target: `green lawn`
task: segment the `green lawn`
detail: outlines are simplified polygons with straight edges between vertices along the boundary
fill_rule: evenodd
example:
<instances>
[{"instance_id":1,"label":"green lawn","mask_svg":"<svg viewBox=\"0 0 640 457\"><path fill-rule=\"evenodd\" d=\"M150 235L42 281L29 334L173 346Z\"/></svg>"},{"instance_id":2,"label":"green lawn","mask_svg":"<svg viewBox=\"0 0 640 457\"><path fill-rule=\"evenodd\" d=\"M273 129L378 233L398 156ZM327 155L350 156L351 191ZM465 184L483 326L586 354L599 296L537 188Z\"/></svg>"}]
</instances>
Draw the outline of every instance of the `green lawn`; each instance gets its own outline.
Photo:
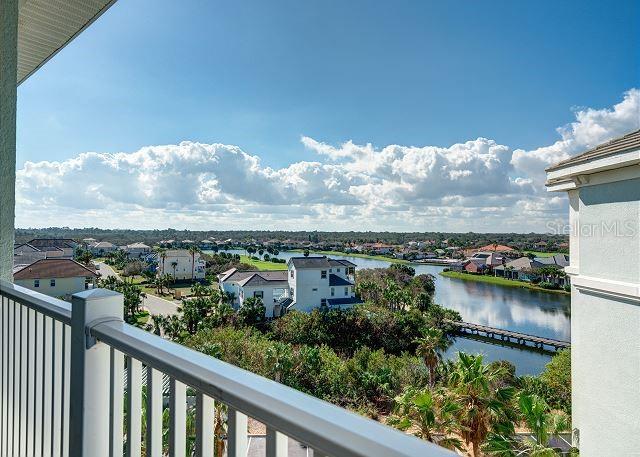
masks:
<instances>
[{"instance_id":1,"label":"green lawn","mask_svg":"<svg viewBox=\"0 0 640 457\"><path fill-rule=\"evenodd\" d=\"M529 254L530 253L536 256L537 257L551 257L557 254L561 254L558 252L551 252L531 251L524 251L525 254Z\"/></svg>"},{"instance_id":2,"label":"green lawn","mask_svg":"<svg viewBox=\"0 0 640 457\"><path fill-rule=\"evenodd\" d=\"M439 274L441 275L450 278L488 283L508 287L516 287L525 288L538 291L565 294L571 294L561 289L557 290L545 289L531 283L499 277L484 275L479 275L450 271L444 271Z\"/></svg>"},{"instance_id":3,"label":"green lawn","mask_svg":"<svg viewBox=\"0 0 640 457\"><path fill-rule=\"evenodd\" d=\"M268 261L259 260L255 260L246 255L241 255L239 260L243 263L246 263L259 270L287 270L287 263L276 263Z\"/></svg>"},{"instance_id":4,"label":"green lawn","mask_svg":"<svg viewBox=\"0 0 640 457\"><path fill-rule=\"evenodd\" d=\"M310 253L315 254L320 254L329 256L333 255L342 256L348 256L368 259L379 260L383 260L391 263L408 264L412 262L402 259L398 259L394 257L390 257L382 255L373 255L357 253L348 253L337 251L310 251ZM301 253L305 251L301 249L296 249L291 252L299 252Z\"/></svg>"}]
</instances>

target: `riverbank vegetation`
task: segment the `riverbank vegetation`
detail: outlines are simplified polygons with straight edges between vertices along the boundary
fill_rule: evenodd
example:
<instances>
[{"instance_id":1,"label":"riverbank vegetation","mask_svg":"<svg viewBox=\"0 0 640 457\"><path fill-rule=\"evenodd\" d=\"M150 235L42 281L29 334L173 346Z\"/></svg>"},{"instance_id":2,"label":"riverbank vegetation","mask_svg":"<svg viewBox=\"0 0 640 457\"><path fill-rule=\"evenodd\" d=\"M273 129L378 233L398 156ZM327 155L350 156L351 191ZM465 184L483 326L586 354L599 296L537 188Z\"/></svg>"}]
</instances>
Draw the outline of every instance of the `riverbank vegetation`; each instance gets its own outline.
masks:
<instances>
[{"instance_id":1,"label":"riverbank vegetation","mask_svg":"<svg viewBox=\"0 0 640 457\"><path fill-rule=\"evenodd\" d=\"M501 286L531 289L531 290L569 295L570 291L560 288L544 287L543 283L538 284L517 280L498 277L490 275L476 274L446 270L439 273L442 276L450 278L464 280L488 283Z\"/></svg>"},{"instance_id":2,"label":"riverbank vegetation","mask_svg":"<svg viewBox=\"0 0 640 457\"><path fill-rule=\"evenodd\" d=\"M452 360L443 360L443 354L455 338L443 319L460 319L458 313L433 303L434 283L430 275L416 275L412 268L404 265L395 265L387 269L363 270L358 272L358 288L367 303L348 310L317 310L307 314L294 311L277 320L267 321L264 317L264 306L259 299L248 299L237 312L229 304L230 298L208 287L197 297L183 301L180 316L152 316L147 329L217 358L325 400L360 413L420 437L474 456L484 455L513 456L525 449L545 449L545 455L556 455L548 447L549 437L567 427L570 402L570 372L568 351L560 353L540 376L517 377L513 366L505 362L486 363L482 356L462 353ZM515 433L516 429L531 430L533 438L523 439Z\"/></svg>"}]
</instances>

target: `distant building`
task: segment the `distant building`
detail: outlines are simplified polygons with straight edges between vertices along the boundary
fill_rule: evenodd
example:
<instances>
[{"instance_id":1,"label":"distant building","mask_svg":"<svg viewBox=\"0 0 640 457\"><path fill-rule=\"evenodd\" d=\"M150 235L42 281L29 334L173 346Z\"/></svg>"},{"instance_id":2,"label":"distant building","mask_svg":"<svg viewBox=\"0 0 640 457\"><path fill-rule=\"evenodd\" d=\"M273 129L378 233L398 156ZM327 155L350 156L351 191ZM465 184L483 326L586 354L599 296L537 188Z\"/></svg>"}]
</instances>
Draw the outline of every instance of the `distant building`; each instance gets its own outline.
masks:
<instances>
[{"instance_id":1,"label":"distant building","mask_svg":"<svg viewBox=\"0 0 640 457\"><path fill-rule=\"evenodd\" d=\"M288 278L291 303L289 307L296 310L308 312L315 308L324 307L349 307L361 301L356 298L354 281L356 265L349 261L332 259L324 257L293 257L288 260Z\"/></svg>"},{"instance_id":2,"label":"distant building","mask_svg":"<svg viewBox=\"0 0 640 457\"><path fill-rule=\"evenodd\" d=\"M105 241L96 242L89 245L87 249L95 256L101 256L117 251L118 247L112 243Z\"/></svg>"},{"instance_id":3,"label":"distant building","mask_svg":"<svg viewBox=\"0 0 640 457\"><path fill-rule=\"evenodd\" d=\"M39 238L37 239L33 239L26 243L26 244L39 250L48 253L47 258L53 257L62 258L73 259L75 250L78 244L74 240L70 239Z\"/></svg>"},{"instance_id":4,"label":"distant building","mask_svg":"<svg viewBox=\"0 0 640 457\"><path fill-rule=\"evenodd\" d=\"M129 257L134 258L138 258L146 255L151 252L151 247L143 243L138 242L124 246L122 249L127 253Z\"/></svg>"},{"instance_id":5,"label":"distant building","mask_svg":"<svg viewBox=\"0 0 640 457\"><path fill-rule=\"evenodd\" d=\"M14 283L44 294L55 297L61 297L68 298L73 294L84 290L94 285L98 275L94 270L83 265L71 259L41 259L29 265L24 265L16 267L13 275Z\"/></svg>"},{"instance_id":6,"label":"distant building","mask_svg":"<svg viewBox=\"0 0 640 457\"><path fill-rule=\"evenodd\" d=\"M157 272L160 274L167 274L176 280L188 280L192 279L192 272L194 279L200 280L205 278L206 273L205 262L197 251L193 256L193 265L192 262L192 255L187 249L170 249L165 252L163 257L157 256L158 265Z\"/></svg>"},{"instance_id":7,"label":"distant building","mask_svg":"<svg viewBox=\"0 0 640 457\"><path fill-rule=\"evenodd\" d=\"M265 315L268 317L278 317L281 313L281 308L278 304L281 300L289 296L289 284L287 278L288 274L287 270L281 271L241 271L234 268L218 275L219 286L222 291L228 293L233 294L234 298L233 307L241 307L246 299L253 297L261 299L265 307Z\"/></svg>"}]
</instances>

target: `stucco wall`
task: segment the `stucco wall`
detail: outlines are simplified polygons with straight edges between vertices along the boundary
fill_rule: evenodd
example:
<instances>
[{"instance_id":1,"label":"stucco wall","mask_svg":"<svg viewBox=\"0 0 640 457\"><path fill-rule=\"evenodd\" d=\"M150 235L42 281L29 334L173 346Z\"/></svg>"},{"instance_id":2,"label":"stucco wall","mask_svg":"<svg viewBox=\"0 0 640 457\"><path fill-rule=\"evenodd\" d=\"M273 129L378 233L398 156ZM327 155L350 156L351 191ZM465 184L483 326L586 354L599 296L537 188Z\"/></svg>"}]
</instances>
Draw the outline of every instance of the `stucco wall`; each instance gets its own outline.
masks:
<instances>
[{"instance_id":1,"label":"stucco wall","mask_svg":"<svg viewBox=\"0 0 640 457\"><path fill-rule=\"evenodd\" d=\"M580 188L579 228L580 234L579 246L580 274L582 275L619 281L636 282L640 280L640 239L638 233L640 217L640 178Z\"/></svg>"},{"instance_id":2,"label":"stucco wall","mask_svg":"<svg viewBox=\"0 0 640 457\"><path fill-rule=\"evenodd\" d=\"M50 282L51 278L40 279L39 282L40 283L39 287L34 287L34 279L24 280L15 280L14 282L17 284L27 288L53 297L60 297L74 294L85 290L85 278L81 277L75 278L55 278L55 287L50 287Z\"/></svg>"},{"instance_id":3,"label":"stucco wall","mask_svg":"<svg viewBox=\"0 0 640 457\"><path fill-rule=\"evenodd\" d=\"M633 455L628 451L640 449L640 303L624 302L578 291L573 287L572 300L571 338L572 342L572 414L573 428L579 430L579 447L581 456L589 457Z\"/></svg>"},{"instance_id":4,"label":"stucco wall","mask_svg":"<svg viewBox=\"0 0 640 457\"><path fill-rule=\"evenodd\" d=\"M295 305L294 309L305 312L309 312L315 308L320 306L322 298L330 299L329 282L329 272L327 267L327 274L325 279L321 278L321 269L295 269L295 278L289 280L290 285L295 288Z\"/></svg>"}]
</instances>

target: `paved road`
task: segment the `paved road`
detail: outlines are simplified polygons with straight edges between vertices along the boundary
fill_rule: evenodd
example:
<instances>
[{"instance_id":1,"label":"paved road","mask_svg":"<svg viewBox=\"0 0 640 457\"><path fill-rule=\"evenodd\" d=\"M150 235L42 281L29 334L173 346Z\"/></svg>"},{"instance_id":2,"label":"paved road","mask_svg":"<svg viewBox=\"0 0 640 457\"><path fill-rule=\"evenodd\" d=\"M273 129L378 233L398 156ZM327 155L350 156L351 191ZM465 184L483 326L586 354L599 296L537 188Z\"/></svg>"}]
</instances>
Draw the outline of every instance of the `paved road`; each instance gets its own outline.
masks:
<instances>
[{"instance_id":1,"label":"paved road","mask_svg":"<svg viewBox=\"0 0 640 457\"><path fill-rule=\"evenodd\" d=\"M143 301L143 306L152 314L158 314L167 315L178 314L178 304L172 301L147 293L147 297ZM102 262L97 262L100 268L99 270L103 278L114 276L120 279L120 277L116 271L110 266Z\"/></svg>"}]
</instances>

